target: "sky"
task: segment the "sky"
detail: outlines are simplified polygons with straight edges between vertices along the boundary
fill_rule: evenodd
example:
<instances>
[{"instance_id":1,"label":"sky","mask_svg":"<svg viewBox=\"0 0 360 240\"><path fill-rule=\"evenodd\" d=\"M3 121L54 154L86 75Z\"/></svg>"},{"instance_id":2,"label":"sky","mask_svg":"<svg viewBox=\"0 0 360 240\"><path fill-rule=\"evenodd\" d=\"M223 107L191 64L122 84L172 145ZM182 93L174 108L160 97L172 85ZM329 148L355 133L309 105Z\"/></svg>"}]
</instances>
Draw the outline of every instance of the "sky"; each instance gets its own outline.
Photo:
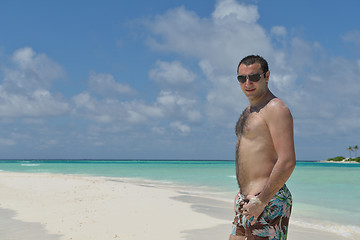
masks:
<instances>
[{"instance_id":1,"label":"sky","mask_svg":"<svg viewBox=\"0 0 360 240\"><path fill-rule=\"evenodd\" d=\"M359 16L360 2L355 0L314 1L256 0L128 0L52 1L0 0L0 159L208 159L233 160L235 156L235 123L249 101L244 97L236 78L236 67L241 59L250 54L258 54L268 60L270 72L269 89L289 106L293 116L297 160L324 160L338 155L349 157L348 147L360 144L360 107L359 103L360 83L360 37Z\"/></svg>"}]
</instances>

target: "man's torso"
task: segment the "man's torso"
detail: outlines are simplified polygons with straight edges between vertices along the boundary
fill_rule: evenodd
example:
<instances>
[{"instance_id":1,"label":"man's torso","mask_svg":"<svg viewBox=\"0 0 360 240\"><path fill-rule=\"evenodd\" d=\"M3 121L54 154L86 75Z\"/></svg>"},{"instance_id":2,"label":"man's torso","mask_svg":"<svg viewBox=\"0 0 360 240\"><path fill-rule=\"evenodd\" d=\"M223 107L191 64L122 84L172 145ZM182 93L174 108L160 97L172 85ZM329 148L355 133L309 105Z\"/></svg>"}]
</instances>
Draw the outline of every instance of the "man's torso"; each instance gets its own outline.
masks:
<instances>
[{"instance_id":1,"label":"man's torso","mask_svg":"<svg viewBox=\"0 0 360 240\"><path fill-rule=\"evenodd\" d=\"M245 109L238 122L236 128L237 139L236 152L236 168L238 182L241 192L245 195L251 194L254 195L260 192L266 184L274 165L277 159L277 155L274 146L267 121L267 114L270 109L276 106L279 99L273 97L266 105L259 109L251 109L251 106Z\"/></svg>"}]
</instances>

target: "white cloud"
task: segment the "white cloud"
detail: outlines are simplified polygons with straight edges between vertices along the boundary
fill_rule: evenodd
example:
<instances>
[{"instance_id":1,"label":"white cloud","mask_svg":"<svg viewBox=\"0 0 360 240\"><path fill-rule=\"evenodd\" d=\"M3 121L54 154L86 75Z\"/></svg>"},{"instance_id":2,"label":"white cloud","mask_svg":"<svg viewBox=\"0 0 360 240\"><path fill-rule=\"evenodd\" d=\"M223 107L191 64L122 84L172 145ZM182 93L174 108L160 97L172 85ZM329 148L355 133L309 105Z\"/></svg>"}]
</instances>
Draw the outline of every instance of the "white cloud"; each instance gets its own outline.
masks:
<instances>
[{"instance_id":1,"label":"white cloud","mask_svg":"<svg viewBox=\"0 0 360 240\"><path fill-rule=\"evenodd\" d=\"M258 24L255 21L258 15L256 6L241 5L234 1L220 2L215 10L213 17L209 19L203 18L199 18L194 12L188 11L183 7L167 11L165 14L156 16L155 18L147 21L146 25L151 32L148 41L149 46L154 50L175 52L188 56L192 56L198 59L210 61L215 70L226 71L234 71L236 63L244 56L250 53L256 52L265 55L271 55L271 44L265 30ZM233 14L232 9L236 9L237 14ZM249 12L252 17L248 19Z\"/></svg>"},{"instance_id":2,"label":"white cloud","mask_svg":"<svg viewBox=\"0 0 360 240\"><path fill-rule=\"evenodd\" d=\"M280 90L293 89L296 87L295 84L295 80L297 79L297 75L295 73L293 74L287 74L285 73L281 74L273 73L275 74L271 74L271 82L272 82L276 85L274 86Z\"/></svg>"},{"instance_id":3,"label":"white cloud","mask_svg":"<svg viewBox=\"0 0 360 240\"><path fill-rule=\"evenodd\" d=\"M235 19L242 22L251 23L255 23L259 18L260 17L258 13L257 6L253 5L242 5L238 4L235 0L223 0L218 2L215 9L215 10L212 15L215 20L221 19L222 20L228 17L232 19Z\"/></svg>"},{"instance_id":4,"label":"white cloud","mask_svg":"<svg viewBox=\"0 0 360 240\"><path fill-rule=\"evenodd\" d=\"M170 91L161 91L158 96L155 102L151 103L147 103L138 100L126 101L120 101L116 99L101 98L99 99L87 92L80 93L72 98L74 107L72 113L77 116L82 116L91 119L96 122L101 123L117 123L136 124L150 124L152 121L172 119L181 119L185 121L196 123L202 120L202 116L201 112L197 110L197 102L196 100L183 97L178 93Z\"/></svg>"},{"instance_id":5,"label":"white cloud","mask_svg":"<svg viewBox=\"0 0 360 240\"><path fill-rule=\"evenodd\" d=\"M125 107L122 103L115 99L114 100L108 99L101 99L99 100L93 96L88 92L83 92L73 97L72 100L74 106L72 112L73 115L80 116L91 119L94 121L101 123L109 123L114 121L119 120L125 121L130 118L130 113L127 112Z\"/></svg>"},{"instance_id":6,"label":"white cloud","mask_svg":"<svg viewBox=\"0 0 360 240\"><path fill-rule=\"evenodd\" d=\"M166 130L165 132L165 128L161 127L152 127L151 130L152 132L158 134L162 135L165 134Z\"/></svg>"},{"instance_id":7,"label":"white cloud","mask_svg":"<svg viewBox=\"0 0 360 240\"><path fill-rule=\"evenodd\" d=\"M27 70L37 74L38 78L51 80L60 76L62 76L63 72L62 67L58 64L49 59L45 54L37 54L32 48L26 47L15 51L12 58L13 62L18 65L21 70Z\"/></svg>"},{"instance_id":8,"label":"white cloud","mask_svg":"<svg viewBox=\"0 0 360 240\"><path fill-rule=\"evenodd\" d=\"M271 42L264 29L256 22L259 17L256 6L239 4L235 1L232 0L228 1L219 1L211 17L212 18L200 18L194 12L188 11L183 7L167 11L165 14L156 16L154 19L147 22L147 26L151 32L148 42L149 46L155 50L175 52L186 57L190 55L199 61L199 68L206 77L205 89L207 92L205 108L210 121L215 121L219 124L228 126L233 125L241 109L247 105L247 100L242 97L242 93L236 80L236 67L241 58L251 53L255 53L270 56L276 55L271 47Z\"/></svg>"},{"instance_id":9,"label":"white cloud","mask_svg":"<svg viewBox=\"0 0 360 240\"><path fill-rule=\"evenodd\" d=\"M7 90L20 91L31 91L38 88L44 88L46 89L50 87L53 80L60 78L64 76L64 72L61 66L51 60L44 54L37 54L30 48L26 47L15 51L12 57L12 61L15 67L13 68L6 67L3 69L4 73L3 85Z\"/></svg>"},{"instance_id":10,"label":"white cloud","mask_svg":"<svg viewBox=\"0 0 360 240\"><path fill-rule=\"evenodd\" d=\"M272 27L270 31L273 35L282 37L287 35L287 31L285 27L281 26L275 26L273 27Z\"/></svg>"},{"instance_id":11,"label":"white cloud","mask_svg":"<svg viewBox=\"0 0 360 240\"><path fill-rule=\"evenodd\" d=\"M60 97L53 97L49 91L43 89L39 89L27 95L8 93L0 86L0 116L7 117L38 117L53 116L65 114L69 109L69 104Z\"/></svg>"},{"instance_id":12,"label":"white cloud","mask_svg":"<svg viewBox=\"0 0 360 240\"><path fill-rule=\"evenodd\" d=\"M179 121L175 121L177 122L173 122L170 124L171 128L175 129L175 130L180 132L182 134L180 135L185 135L189 134L191 130L190 127L184 124Z\"/></svg>"},{"instance_id":13,"label":"white cloud","mask_svg":"<svg viewBox=\"0 0 360 240\"><path fill-rule=\"evenodd\" d=\"M91 72L90 74L89 81L89 89L104 96L116 96L120 94L130 94L134 92L130 87L129 85L116 82L114 78L111 74L107 74L103 73L97 74L95 72Z\"/></svg>"},{"instance_id":14,"label":"white cloud","mask_svg":"<svg viewBox=\"0 0 360 240\"><path fill-rule=\"evenodd\" d=\"M2 66L3 78L0 87L0 116L7 117L40 117L62 115L69 111L69 105L66 99L58 94L51 93L48 89L51 85L52 81L56 79L65 76L61 66L51 60L44 54L37 54L30 48L23 48L15 51L12 57L13 66Z\"/></svg>"},{"instance_id":15,"label":"white cloud","mask_svg":"<svg viewBox=\"0 0 360 240\"><path fill-rule=\"evenodd\" d=\"M268 33L258 22L259 14L256 6L240 4L233 0L218 1L212 16L208 18L201 18L193 12L187 10L183 7L171 10L148 21L147 25L150 32L148 43L152 50L174 52L186 58L190 56L198 61L199 67L206 79L205 98L206 119L219 125L233 127L236 119L248 102L244 97L236 80L236 67L240 59L249 54L260 54L268 60L271 72L270 87L277 95L290 105L300 124L297 128L304 132L311 131L322 135L327 128L310 129L311 126L318 125L322 120L328 128L334 128L337 116L333 114L341 103L348 106L338 111L345 114L353 108L359 91L360 85L356 85L352 80L357 78L359 71L358 62L345 60L327 56L320 43L316 42L309 42L299 37L289 35L285 27L281 26L273 26ZM342 37L345 42L357 43L358 31L354 31ZM346 129L353 129L353 125L345 121ZM169 106L173 100L165 95L164 99L168 100ZM279 40L281 45L274 47Z\"/></svg>"},{"instance_id":16,"label":"white cloud","mask_svg":"<svg viewBox=\"0 0 360 240\"><path fill-rule=\"evenodd\" d=\"M209 78L213 87L209 90L206 99L207 100L206 109L207 115L210 121L215 123L221 126L229 127L233 127L237 118L244 108L248 105L248 101L243 95L240 86L236 80L235 76L214 76Z\"/></svg>"},{"instance_id":17,"label":"white cloud","mask_svg":"<svg viewBox=\"0 0 360 240\"><path fill-rule=\"evenodd\" d=\"M156 68L150 70L149 75L150 79L152 79L159 83L164 83L172 85L181 85L190 83L194 81L196 77L196 75L192 72L188 70L184 67L182 65L179 61L167 62L161 61L157 61L156 64Z\"/></svg>"},{"instance_id":18,"label":"white cloud","mask_svg":"<svg viewBox=\"0 0 360 240\"><path fill-rule=\"evenodd\" d=\"M82 93L77 95L73 97L73 100L75 104L75 108L79 108L83 107L89 109L94 110L94 106L91 102L91 97L89 93L88 92L84 92Z\"/></svg>"},{"instance_id":19,"label":"white cloud","mask_svg":"<svg viewBox=\"0 0 360 240\"><path fill-rule=\"evenodd\" d=\"M147 104L141 101L140 101L132 100L134 101L123 103L122 103L125 107L126 111L129 116L128 120L129 122L134 124L143 123L149 123L150 121L156 119L154 120L165 118L166 116L162 108L154 104L149 103Z\"/></svg>"},{"instance_id":20,"label":"white cloud","mask_svg":"<svg viewBox=\"0 0 360 240\"><path fill-rule=\"evenodd\" d=\"M197 108L197 100L193 99L186 98L180 95L179 93L170 91L161 91L157 99L156 104L158 106L165 112L168 117L172 118L185 119L192 122L197 122L201 121L202 117L201 112Z\"/></svg>"},{"instance_id":21,"label":"white cloud","mask_svg":"<svg viewBox=\"0 0 360 240\"><path fill-rule=\"evenodd\" d=\"M355 48L356 46L359 51L360 49L360 31L358 30L354 30L350 32L349 32L342 36L342 40L345 42L354 44Z\"/></svg>"},{"instance_id":22,"label":"white cloud","mask_svg":"<svg viewBox=\"0 0 360 240\"><path fill-rule=\"evenodd\" d=\"M185 107L191 105L195 103L195 101L190 99L185 99L187 98L182 97L176 93L174 93L170 91L161 91L157 99L157 103L158 103L163 106L167 109L171 110L177 107L177 106L181 107Z\"/></svg>"}]
</instances>

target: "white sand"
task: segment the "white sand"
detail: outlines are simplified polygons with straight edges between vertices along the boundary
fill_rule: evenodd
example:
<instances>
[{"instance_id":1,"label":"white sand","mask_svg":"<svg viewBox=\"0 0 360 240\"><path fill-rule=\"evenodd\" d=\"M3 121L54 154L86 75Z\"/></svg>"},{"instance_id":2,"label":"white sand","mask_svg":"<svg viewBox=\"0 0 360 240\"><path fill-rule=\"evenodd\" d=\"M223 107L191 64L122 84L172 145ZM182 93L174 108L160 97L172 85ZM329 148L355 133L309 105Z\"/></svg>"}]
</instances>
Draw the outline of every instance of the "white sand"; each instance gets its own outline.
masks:
<instances>
[{"instance_id":1,"label":"white sand","mask_svg":"<svg viewBox=\"0 0 360 240\"><path fill-rule=\"evenodd\" d=\"M97 240L120 239L128 240L145 239L182 239L184 229L188 230L211 227L225 222L191 210L191 205L171 198L180 194L172 190L145 187L123 182L109 181L103 178L67 175L12 173L0 172L0 189L1 203L0 208L13 210L17 213L15 218L24 222L34 222L43 224L48 233L61 235L61 239L86 240Z\"/></svg>"},{"instance_id":2,"label":"white sand","mask_svg":"<svg viewBox=\"0 0 360 240\"><path fill-rule=\"evenodd\" d=\"M221 201L214 199L206 199L199 195L184 193L187 189L171 188L162 186L132 182L116 178L108 178L53 174L36 174L0 172L0 211L7 213L0 216L0 223L7 223L6 228L0 227L1 240L20 240L27 239L56 240L108 240L112 239L133 240L163 240L167 239L210 240L228 239L231 228L231 222L233 217L231 200L227 201ZM311 239L334 240L340 237L321 231L315 231L290 225L289 240Z\"/></svg>"}]
</instances>

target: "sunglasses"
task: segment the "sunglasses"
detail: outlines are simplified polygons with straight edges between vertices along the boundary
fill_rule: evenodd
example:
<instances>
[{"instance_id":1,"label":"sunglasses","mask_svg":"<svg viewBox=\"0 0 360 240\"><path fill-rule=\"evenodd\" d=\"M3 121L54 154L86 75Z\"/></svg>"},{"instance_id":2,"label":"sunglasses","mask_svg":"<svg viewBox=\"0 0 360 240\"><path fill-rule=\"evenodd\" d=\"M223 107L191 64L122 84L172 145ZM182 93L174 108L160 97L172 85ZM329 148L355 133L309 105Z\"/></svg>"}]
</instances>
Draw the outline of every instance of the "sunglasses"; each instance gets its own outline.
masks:
<instances>
[{"instance_id":1,"label":"sunglasses","mask_svg":"<svg viewBox=\"0 0 360 240\"><path fill-rule=\"evenodd\" d=\"M239 75L237 76L237 80L241 83L245 83L247 79L247 78L252 82L258 82L261 78L261 77L263 74L265 78L265 76L266 72L265 72L261 74L244 75Z\"/></svg>"}]
</instances>

